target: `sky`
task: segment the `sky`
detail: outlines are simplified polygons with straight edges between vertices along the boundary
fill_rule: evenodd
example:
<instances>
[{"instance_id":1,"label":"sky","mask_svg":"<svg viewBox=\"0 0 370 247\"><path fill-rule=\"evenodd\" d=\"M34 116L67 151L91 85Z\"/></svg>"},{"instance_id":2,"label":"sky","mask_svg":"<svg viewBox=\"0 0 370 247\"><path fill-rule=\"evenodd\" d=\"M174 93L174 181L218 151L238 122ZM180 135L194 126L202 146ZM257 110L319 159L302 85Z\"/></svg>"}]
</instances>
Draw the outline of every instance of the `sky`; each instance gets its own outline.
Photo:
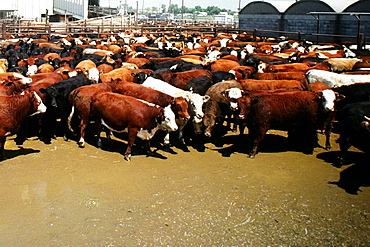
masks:
<instances>
[{"instance_id":1,"label":"sky","mask_svg":"<svg viewBox=\"0 0 370 247\"><path fill-rule=\"evenodd\" d=\"M230 10L237 10L240 2L240 7L242 8L249 3L253 1L249 0L191 0L121 0L123 4L126 3L130 6L136 8L137 3L140 10L144 3L144 8L151 7L160 7L163 3L168 7L170 3L173 4L177 4L180 8L182 5L182 1L184 1L184 6L191 8L195 6L200 6L205 9L208 6L217 6L222 9L224 8ZM334 10L341 11L351 4L357 1L354 0L321 0L331 6ZM121 1L119 0L100 0L100 6L107 7L117 7ZM282 1L289 2L293 4L295 0L284 0ZM269 0L268 2L274 2L275 0ZM276 0L281 2L282 0Z\"/></svg>"}]
</instances>

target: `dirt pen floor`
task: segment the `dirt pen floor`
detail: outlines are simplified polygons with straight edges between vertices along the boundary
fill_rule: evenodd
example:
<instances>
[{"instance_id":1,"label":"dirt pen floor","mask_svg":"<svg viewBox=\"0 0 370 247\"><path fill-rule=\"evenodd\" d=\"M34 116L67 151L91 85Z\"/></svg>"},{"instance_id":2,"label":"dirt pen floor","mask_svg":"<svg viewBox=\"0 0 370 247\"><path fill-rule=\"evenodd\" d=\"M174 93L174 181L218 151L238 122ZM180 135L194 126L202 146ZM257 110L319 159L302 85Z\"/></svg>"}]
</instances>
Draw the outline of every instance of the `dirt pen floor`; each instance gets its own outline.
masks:
<instances>
[{"instance_id":1,"label":"dirt pen floor","mask_svg":"<svg viewBox=\"0 0 370 247\"><path fill-rule=\"evenodd\" d=\"M101 150L91 142L84 149L78 148L75 141L65 141L60 136L47 145L36 138L29 138L20 148L15 144L14 137L9 137L6 146L7 160L0 162L0 246L370 246L370 164L366 164L366 156L356 148L351 148L348 158L350 163L339 167L334 163L338 152L335 133L332 139L333 151L327 151L318 146L311 156L287 147L284 132L270 131L255 159L249 159L247 155L249 148L245 141L240 141L235 133L229 132L219 140L218 146L208 141L203 150L188 146L188 151L173 146L171 153L158 148L156 157L147 157L139 147L135 147L131 163L122 158L127 143L116 137ZM323 145L323 136L319 134L319 144Z\"/></svg>"}]
</instances>

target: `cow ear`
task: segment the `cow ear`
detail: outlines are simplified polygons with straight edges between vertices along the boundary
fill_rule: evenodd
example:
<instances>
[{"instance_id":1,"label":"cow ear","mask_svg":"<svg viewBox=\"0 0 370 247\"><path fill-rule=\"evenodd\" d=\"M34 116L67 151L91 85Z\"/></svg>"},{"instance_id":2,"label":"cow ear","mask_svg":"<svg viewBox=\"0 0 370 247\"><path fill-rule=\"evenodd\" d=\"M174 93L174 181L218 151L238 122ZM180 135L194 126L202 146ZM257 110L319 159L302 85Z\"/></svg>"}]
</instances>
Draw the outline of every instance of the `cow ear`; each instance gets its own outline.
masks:
<instances>
[{"instance_id":1,"label":"cow ear","mask_svg":"<svg viewBox=\"0 0 370 247\"><path fill-rule=\"evenodd\" d=\"M164 113L164 109L161 109L160 115L159 113L158 116L156 118L156 122L159 123L163 122L165 119Z\"/></svg>"},{"instance_id":2,"label":"cow ear","mask_svg":"<svg viewBox=\"0 0 370 247\"><path fill-rule=\"evenodd\" d=\"M231 91L229 89L225 89L227 90L221 92L220 94L222 95L220 96L227 97L227 92Z\"/></svg>"},{"instance_id":3,"label":"cow ear","mask_svg":"<svg viewBox=\"0 0 370 247\"><path fill-rule=\"evenodd\" d=\"M315 92L315 94L314 94L316 98L322 99L323 94L320 90L320 92Z\"/></svg>"},{"instance_id":4,"label":"cow ear","mask_svg":"<svg viewBox=\"0 0 370 247\"><path fill-rule=\"evenodd\" d=\"M345 95L341 94L340 94L337 92L335 92L336 97L336 101L340 101L345 99L347 97Z\"/></svg>"},{"instance_id":5,"label":"cow ear","mask_svg":"<svg viewBox=\"0 0 370 247\"><path fill-rule=\"evenodd\" d=\"M203 95L203 101L204 103L208 101L210 98L210 96L209 95L205 95L204 97Z\"/></svg>"},{"instance_id":6,"label":"cow ear","mask_svg":"<svg viewBox=\"0 0 370 247\"><path fill-rule=\"evenodd\" d=\"M256 97L252 99L252 104L254 104L258 102L259 100L259 98L256 98Z\"/></svg>"},{"instance_id":7,"label":"cow ear","mask_svg":"<svg viewBox=\"0 0 370 247\"><path fill-rule=\"evenodd\" d=\"M241 91L242 95L242 96L246 96L249 97L250 95L249 90L242 89L244 90Z\"/></svg>"},{"instance_id":8,"label":"cow ear","mask_svg":"<svg viewBox=\"0 0 370 247\"><path fill-rule=\"evenodd\" d=\"M135 73L130 74L134 77L135 77L139 74Z\"/></svg>"}]
</instances>

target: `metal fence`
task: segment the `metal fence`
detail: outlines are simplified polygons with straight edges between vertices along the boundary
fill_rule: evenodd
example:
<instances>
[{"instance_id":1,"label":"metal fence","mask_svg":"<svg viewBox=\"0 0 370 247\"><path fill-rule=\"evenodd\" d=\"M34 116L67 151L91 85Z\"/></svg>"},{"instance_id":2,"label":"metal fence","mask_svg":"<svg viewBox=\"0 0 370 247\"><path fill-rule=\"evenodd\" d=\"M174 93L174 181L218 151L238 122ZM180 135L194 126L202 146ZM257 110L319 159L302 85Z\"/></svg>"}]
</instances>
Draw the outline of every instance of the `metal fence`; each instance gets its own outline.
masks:
<instances>
[{"instance_id":1,"label":"metal fence","mask_svg":"<svg viewBox=\"0 0 370 247\"><path fill-rule=\"evenodd\" d=\"M252 42L262 38L277 38L284 35L290 39L299 41L306 40L316 43L322 42L329 37L340 44L350 44L357 45L360 49L370 42L369 38L362 36L338 35L328 34L292 32L270 30L252 29L254 30L239 29L232 26L212 24L190 23L185 24L158 22L148 25L148 23L143 24L129 24L125 21L118 23L113 23L102 19L99 24L88 24L88 22L48 24L42 23L37 24L33 23L25 23L21 25L16 25L6 22L2 24L1 37L3 39L10 37L23 36L29 34L49 35L62 33L67 35L78 34L86 36L93 34L99 37L103 35L121 32L149 33L158 34L158 33L173 32L180 34L185 33L200 33L217 35L219 33L235 33L239 34L243 33L249 35Z\"/></svg>"}]
</instances>

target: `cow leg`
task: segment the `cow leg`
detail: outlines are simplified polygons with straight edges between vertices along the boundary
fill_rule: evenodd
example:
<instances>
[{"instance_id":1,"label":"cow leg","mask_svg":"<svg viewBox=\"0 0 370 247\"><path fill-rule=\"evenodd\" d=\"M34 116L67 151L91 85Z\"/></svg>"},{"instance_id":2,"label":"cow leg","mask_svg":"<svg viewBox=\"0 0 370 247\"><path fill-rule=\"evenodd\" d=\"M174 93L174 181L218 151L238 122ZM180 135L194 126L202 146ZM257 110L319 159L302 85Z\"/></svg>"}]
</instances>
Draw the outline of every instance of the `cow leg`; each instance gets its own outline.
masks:
<instances>
[{"instance_id":1,"label":"cow leg","mask_svg":"<svg viewBox=\"0 0 370 247\"><path fill-rule=\"evenodd\" d=\"M151 152L150 144L150 140L146 140L144 141L145 143L145 148L148 156L154 155L153 154L152 150Z\"/></svg>"},{"instance_id":2,"label":"cow leg","mask_svg":"<svg viewBox=\"0 0 370 247\"><path fill-rule=\"evenodd\" d=\"M215 126L215 121L216 117L217 116L208 114L206 115L205 116L203 120L203 125L205 126L204 131L204 135L207 137L211 137L212 135L212 131L214 124Z\"/></svg>"},{"instance_id":3,"label":"cow leg","mask_svg":"<svg viewBox=\"0 0 370 247\"><path fill-rule=\"evenodd\" d=\"M332 127L332 121L331 119L327 119L325 123L324 129L324 133L326 138L325 143L325 149L329 151L331 150L330 135L331 135Z\"/></svg>"},{"instance_id":4,"label":"cow leg","mask_svg":"<svg viewBox=\"0 0 370 247\"><path fill-rule=\"evenodd\" d=\"M170 144L170 133L168 132L166 132L166 134L164 138L164 144L165 146L169 146Z\"/></svg>"},{"instance_id":5,"label":"cow leg","mask_svg":"<svg viewBox=\"0 0 370 247\"><path fill-rule=\"evenodd\" d=\"M331 131L325 130L325 138L326 136L325 141L325 149L329 151L331 150L331 145L330 141Z\"/></svg>"},{"instance_id":6,"label":"cow leg","mask_svg":"<svg viewBox=\"0 0 370 247\"><path fill-rule=\"evenodd\" d=\"M2 160L6 159L4 152L4 148L6 140L6 137L4 136L0 136L0 160Z\"/></svg>"},{"instance_id":7,"label":"cow leg","mask_svg":"<svg viewBox=\"0 0 370 247\"><path fill-rule=\"evenodd\" d=\"M131 157L132 147L135 141L138 131L138 129L134 128L129 128L128 133L128 146L126 150L124 158L128 161L131 161Z\"/></svg>"},{"instance_id":8,"label":"cow leg","mask_svg":"<svg viewBox=\"0 0 370 247\"><path fill-rule=\"evenodd\" d=\"M97 144L98 148L102 148L101 134L102 128L101 120L100 118L96 120L95 125L96 132L98 141L97 140Z\"/></svg>"},{"instance_id":9,"label":"cow leg","mask_svg":"<svg viewBox=\"0 0 370 247\"><path fill-rule=\"evenodd\" d=\"M88 123L88 120L83 117L81 117L80 128L80 141L79 139L78 144L80 148L84 148L85 146L85 134Z\"/></svg>"},{"instance_id":10,"label":"cow leg","mask_svg":"<svg viewBox=\"0 0 370 247\"><path fill-rule=\"evenodd\" d=\"M257 153L258 149L259 146L261 142L264 138L267 132L267 130L265 129L257 129L250 131L252 138L253 141L252 148L249 154L249 158L254 158Z\"/></svg>"},{"instance_id":11,"label":"cow leg","mask_svg":"<svg viewBox=\"0 0 370 247\"><path fill-rule=\"evenodd\" d=\"M344 136L343 133L339 138L338 140L340 149L340 154L338 158L339 158L339 164L342 165L344 164L346 158L346 154L348 150L351 146L350 141L348 136Z\"/></svg>"},{"instance_id":12,"label":"cow leg","mask_svg":"<svg viewBox=\"0 0 370 247\"><path fill-rule=\"evenodd\" d=\"M185 126L186 125L180 125L178 129L178 133L179 133L178 139L180 143L180 144L185 145L185 142L183 134Z\"/></svg>"}]
</instances>

